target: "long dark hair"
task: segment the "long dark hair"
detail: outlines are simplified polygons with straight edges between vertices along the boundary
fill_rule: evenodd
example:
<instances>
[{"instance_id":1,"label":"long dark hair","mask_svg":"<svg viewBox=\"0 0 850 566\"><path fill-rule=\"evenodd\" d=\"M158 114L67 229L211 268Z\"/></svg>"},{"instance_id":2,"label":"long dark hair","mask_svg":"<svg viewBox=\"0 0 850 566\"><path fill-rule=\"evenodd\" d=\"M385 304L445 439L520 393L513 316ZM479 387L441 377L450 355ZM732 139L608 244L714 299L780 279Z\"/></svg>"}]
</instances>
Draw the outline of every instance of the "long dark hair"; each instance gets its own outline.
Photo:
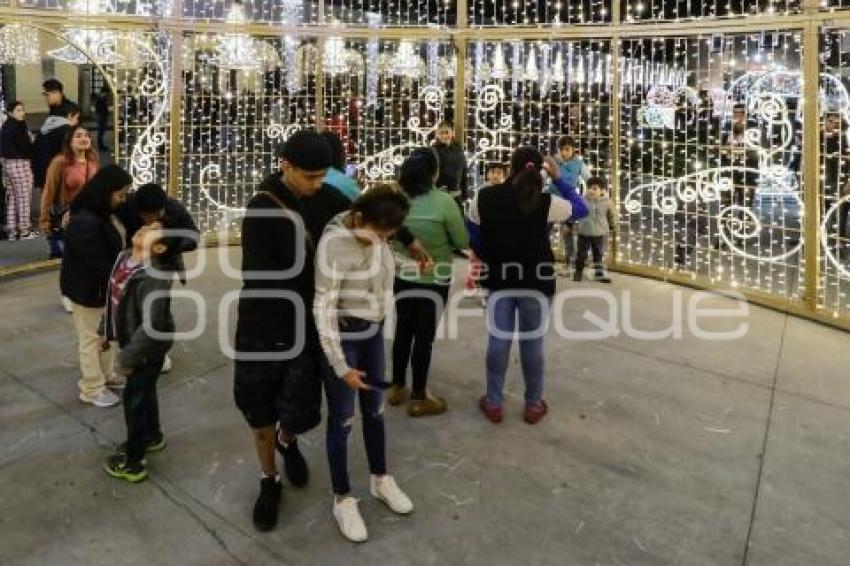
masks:
<instances>
[{"instance_id":1,"label":"long dark hair","mask_svg":"<svg viewBox=\"0 0 850 566\"><path fill-rule=\"evenodd\" d=\"M439 169L439 162L434 150L428 147L422 147L414 150L404 161L401 166L398 182L401 187L411 199L426 193L432 188Z\"/></svg>"},{"instance_id":2,"label":"long dark hair","mask_svg":"<svg viewBox=\"0 0 850 566\"><path fill-rule=\"evenodd\" d=\"M101 169L85 184L80 193L73 201L71 207L72 213L84 209L89 210L102 218L108 218L112 211L111 202L113 193L130 186L132 182L132 178L126 170L115 164L109 164Z\"/></svg>"},{"instance_id":3,"label":"long dark hair","mask_svg":"<svg viewBox=\"0 0 850 566\"><path fill-rule=\"evenodd\" d=\"M533 147L525 146L516 149L511 158L511 173L507 183L516 188L519 196L519 207L524 214L528 214L538 206L543 188L543 179L540 172L543 165L543 157L540 151Z\"/></svg>"},{"instance_id":4,"label":"long dark hair","mask_svg":"<svg viewBox=\"0 0 850 566\"><path fill-rule=\"evenodd\" d=\"M352 204L350 210L351 214L360 214L364 223L382 229L397 229L401 227L409 211L410 206L409 201L403 192L397 189L393 185L386 183L378 184L362 193Z\"/></svg>"},{"instance_id":5,"label":"long dark hair","mask_svg":"<svg viewBox=\"0 0 850 566\"><path fill-rule=\"evenodd\" d=\"M77 125L69 128L66 136L63 142L63 150L62 154L65 158L67 164L69 165L74 163L76 159L74 151L72 148L72 143L75 135L78 130L85 130L88 134L88 129L81 125ZM86 162L92 162L96 164L99 162L98 154L94 150L91 143L89 149L85 153Z\"/></svg>"}]
</instances>

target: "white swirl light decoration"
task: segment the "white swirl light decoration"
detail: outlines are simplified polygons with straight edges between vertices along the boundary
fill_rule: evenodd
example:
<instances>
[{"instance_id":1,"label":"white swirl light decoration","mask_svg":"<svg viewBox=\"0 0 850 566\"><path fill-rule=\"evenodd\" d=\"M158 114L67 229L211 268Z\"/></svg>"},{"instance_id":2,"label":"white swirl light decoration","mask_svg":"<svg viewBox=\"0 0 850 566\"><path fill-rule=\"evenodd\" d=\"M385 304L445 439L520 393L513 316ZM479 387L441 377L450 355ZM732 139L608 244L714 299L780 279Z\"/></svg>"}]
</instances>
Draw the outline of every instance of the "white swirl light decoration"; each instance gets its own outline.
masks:
<instances>
[{"instance_id":1,"label":"white swirl light decoration","mask_svg":"<svg viewBox=\"0 0 850 566\"><path fill-rule=\"evenodd\" d=\"M372 182L384 179L395 177L396 168L402 164L406 156L414 149L421 147L423 144L412 142L402 144L390 147L365 159L358 167L365 175L368 180Z\"/></svg>"},{"instance_id":2,"label":"white swirl light decoration","mask_svg":"<svg viewBox=\"0 0 850 566\"><path fill-rule=\"evenodd\" d=\"M220 202L211 195L210 190L210 185L221 179L221 167L217 164L210 164L201 169L199 182L200 190L200 195L206 199L213 206L218 210L228 213L237 214L244 214L246 209L243 207L232 207Z\"/></svg>"},{"instance_id":3,"label":"white swirl light decoration","mask_svg":"<svg viewBox=\"0 0 850 566\"><path fill-rule=\"evenodd\" d=\"M778 255L766 255L752 254L739 247L733 238L747 240L759 237L764 227L756 215L748 208L738 205L731 205L721 210L718 215L717 220L720 235L728 247L736 254L749 259L774 263L782 261L797 254L802 250L805 239L801 236L797 244L793 248ZM802 212L802 203L800 205Z\"/></svg>"},{"instance_id":4,"label":"white swirl light decoration","mask_svg":"<svg viewBox=\"0 0 850 566\"><path fill-rule=\"evenodd\" d=\"M490 113L495 113L498 109L498 105L504 101L505 93L501 86L493 84L483 87L480 91L476 100L475 127L484 131L484 137L479 139L476 144L479 150L490 150L498 146L503 146L502 138L505 134L509 133L513 126L513 117L509 114L501 115L496 128L489 127L484 115Z\"/></svg>"},{"instance_id":5,"label":"white swirl light decoration","mask_svg":"<svg viewBox=\"0 0 850 566\"><path fill-rule=\"evenodd\" d=\"M267 137L271 140L278 140L284 142L302 127L300 124L290 124L285 126L273 120L266 128L265 132Z\"/></svg>"},{"instance_id":6,"label":"white swirl light decoration","mask_svg":"<svg viewBox=\"0 0 850 566\"><path fill-rule=\"evenodd\" d=\"M421 127L419 118L414 116L408 119L408 128L415 135L415 140L389 147L377 153L367 157L358 165L358 170L362 171L368 180L373 182L379 180L394 177L397 167L401 165L405 157L414 149L428 144L430 134L436 131L438 124L443 120L443 102L445 98L445 92L438 87L427 86L420 90L419 100L435 116L433 125L429 127Z\"/></svg>"},{"instance_id":7,"label":"white swirl light decoration","mask_svg":"<svg viewBox=\"0 0 850 566\"><path fill-rule=\"evenodd\" d=\"M776 154L787 149L793 141L793 125L789 117L787 105L783 97L773 93L764 92L752 97L749 102L749 108L769 131L777 125L781 126L781 142L769 149L762 146L762 135L760 130L754 128L746 130L744 139L747 146L759 152L760 166L764 168L770 165L770 158Z\"/></svg>"},{"instance_id":8,"label":"white swirl light decoration","mask_svg":"<svg viewBox=\"0 0 850 566\"><path fill-rule=\"evenodd\" d=\"M825 213L820 228L820 237L824 255L828 262L834 266L840 275L845 278L850 279L850 271L835 254L828 244L830 236L828 228L832 221L833 216L837 214L842 205L850 204L850 194L843 197L833 204Z\"/></svg>"},{"instance_id":9,"label":"white swirl light decoration","mask_svg":"<svg viewBox=\"0 0 850 566\"><path fill-rule=\"evenodd\" d=\"M166 132L160 131L161 123L168 109L168 93L167 74L164 61L148 41L144 41L135 35L126 34L119 37L123 40L131 42L135 47L149 55L149 59L155 66L159 75L159 80L150 74L141 83L138 88L141 95L149 98L156 99L156 111L153 118L136 141L130 156L130 173L136 185L148 183L155 181L154 164L158 149L166 144L167 138Z\"/></svg>"},{"instance_id":10,"label":"white swirl light decoration","mask_svg":"<svg viewBox=\"0 0 850 566\"><path fill-rule=\"evenodd\" d=\"M444 104L445 92L437 86L428 86L421 89L419 97L420 102L424 103L427 111L432 112L441 117ZM421 121L418 116L414 116L408 119L408 127L419 139L423 144L427 144L429 135L436 131L440 120L435 121L430 127L420 127Z\"/></svg>"},{"instance_id":11,"label":"white swirl light decoration","mask_svg":"<svg viewBox=\"0 0 850 566\"><path fill-rule=\"evenodd\" d=\"M683 202L695 202L701 198L703 202L714 202L720 199L720 193L731 191L733 187L732 178L724 176L737 172L752 172L758 174L764 173L758 169L730 166L708 169L673 179L662 179L639 185L633 188L628 192L623 200L624 209L631 214L638 214L642 209L640 195L648 191L652 195L653 208L665 215L674 214L678 208L670 200L670 196L665 197L661 196L666 186L675 185L670 190L675 194L680 196ZM690 187L691 183L696 184L695 188Z\"/></svg>"}]
</instances>

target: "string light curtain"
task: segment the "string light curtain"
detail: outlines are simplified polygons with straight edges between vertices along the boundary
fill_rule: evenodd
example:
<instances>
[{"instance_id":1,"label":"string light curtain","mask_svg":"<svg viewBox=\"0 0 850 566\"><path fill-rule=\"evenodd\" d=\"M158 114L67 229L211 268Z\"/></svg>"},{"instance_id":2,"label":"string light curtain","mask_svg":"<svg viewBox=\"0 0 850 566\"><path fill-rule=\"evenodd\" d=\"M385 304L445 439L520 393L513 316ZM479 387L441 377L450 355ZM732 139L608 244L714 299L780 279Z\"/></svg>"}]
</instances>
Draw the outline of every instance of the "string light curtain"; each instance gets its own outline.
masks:
<instances>
[{"instance_id":1,"label":"string light curtain","mask_svg":"<svg viewBox=\"0 0 850 566\"><path fill-rule=\"evenodd\" d=\"M804 270L803 213L803 190L801 176L802 111L801 50L800 32L786 32L631 40L623 42L624 61L621 100L621 202L619 262L646 265L703 278L716 285L757 289L787 297L800 297Z\"/></svg>"},{"instance_id":2,"label":"string light curtain","mask_svg":"<svg viewBox=\"0 0 850 566\"><path fill-rule=\"evenodd\" d=\"M606 23L611 21L611 0L537 0L529 1L507 0L468 0L468 12L470 25L477 26L545 25Z\"/></svg>"},{"instance_id":3,"label":"string light curtain","mask_svg":"<svg viewBox=\"0 0 850 566\"><path fill-rule=\"evenodd\" d=\"M579 152L593 175L611 177L611 80L610 43L603 41L548 41L474 42L469 45L467 64L467 131L466 148L472 159L472 175L476 184L481 184L487 163L507 163L512 149L520 145L533 145L548 153L556 151L558 137L569 135L575 139Z\"/></svg>"},{"instance_id":4,"label":"string light curtain","mask_svg":"<svg viewBox=\"0 0 850 566\"><path fill-rule=\"evenodd\" d=\"M846 81L841 79L847 75L850 65L850 31L845 29L830 29L822 33L820 57L821 64L820 87L820 173L821 263L819 297L818 306L838 316L850 306L850 101Z\"/></svg>"},{"instance_id":5,"label":"string light curtain","mask_svg":"<svg viewBox=\"0 0 850 566\"><path fill-rule=\"evenodd\" d=\"M368 182L394 177L401 162L415 147L432 144L439 121L454 117L454 83L456 59L452 45L446 42L382 41L346 41L332 37L326 44L324 95L324 123L326 128L338 134L344 140L350 164L357 166L359 174ZM340 62L340 66L328 66L334 62Z\"/></svg>"},{"instance_id":6,"label":"string light curtain","mask_svg":"<svg viewBox=\"0 0 850 566\"><path fill-rule=\"evenodd\" d=\"M376 14L380 15L383 24L388 26L403 27L431 25L432 26L451 26L456 24L456 3L452 0L326 0L325 5L325 21L335 21L350 26L368 26L370 22L370 16Z\"/></svg>"},{"instance_id":7,"label":"string light curtain","mask_svg":"<svg viewBox=\"0 0 850 566\"><path fill-rule=\"evenodd\" d=\"M258 67L251 69L224 68L216 55L216 37L204 34L186 34L184 40L183 72L184 92L181 108L181 126L182 164L179 183L180 197L195 217L201 230L213 232L238 227L235 223L260 181L274 169L274 149L297 129L316 126L315 71L318 63L315 42L288 38L253 38L258 56Z\"/></svg>"},{"instance_id":8,"label":"string light curtain","mask_svg":"<svg viewBox=\"0 0 850 566\"><path fill-rule=\"evenodd\" d=\"M662 0L614 0L621 2L621 12L626 22L671 21L710 18L720 18L765 15L784 15L800 13L802 6L802 0L682 0L678 1Z\"/></svg>"}]
</instances>

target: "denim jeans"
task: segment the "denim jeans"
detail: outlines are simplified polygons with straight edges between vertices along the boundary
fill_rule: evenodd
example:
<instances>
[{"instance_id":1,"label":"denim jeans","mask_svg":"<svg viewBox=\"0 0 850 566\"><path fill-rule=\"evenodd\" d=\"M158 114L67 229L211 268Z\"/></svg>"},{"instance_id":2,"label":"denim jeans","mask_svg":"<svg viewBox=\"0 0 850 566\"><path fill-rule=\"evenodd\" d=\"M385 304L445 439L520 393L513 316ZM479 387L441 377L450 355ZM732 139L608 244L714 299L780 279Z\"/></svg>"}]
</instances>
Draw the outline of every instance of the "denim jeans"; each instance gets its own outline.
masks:
<instances>
[{"instance_id":1,"label":"denim jeans","mask_svg":"<svg viewBox=\"0 0 850 566\"><path fill-rule=\"evenodd\" d=\"M374 475L385 475L387 472L383 410L383 391L378 388L354 391L339 377L338 377L326 361L322 365L322 373L328 405L328 423L326 435L326 447L333 490L335 495L347 495L350 491L347 461L347 441L352 428L355 412L355 399L358 398L363 422L363 433L370 473ZM365 373L364 382L371 384L383 383L385 367L384 356L383 324L370 322L354 318L344 318L340 321L342 337L342 346L348 365Z\"/></svg>"},{"instance_id":2,"label":"denim jeans","mask_svg":"<svg viewBox=\"0 0 850 566\"><path fill-rule=\"evenodd\" d=\"M146 446L159 440L162 435L160 425L156 385L162 367L164 356L154 356L148 364L143 367L134 369L131 375L127 377L123 398L125 420L127 429L126 453L128 462L139 462L143 458Z\"/></svg>"},{"instance_id":3,"label":"denim jeans","mask_svg":"<svg viewBox=\"0 0 850 566\"><path fill-rule=\"evenodd\" d=\"M487 386L487 400L492 405L502 405L504 396L503 392L506 372L508 368L514 332L518 329L520 333L519 342L521 362L525 384L525 404L536 404L542 399L544 376L544 337L548 328L551 299L542 294L525 291L500 291L489 295L487 309L489 337L486 364Z\"/></svg>"},{"instance_id":4,"label":"denim jeans","mask_svg":"<svg viewBox=\"0 0 850 566\"><path fill-rule=\"evenodd\" d=\"M62 234L53 232L55 233L48 233L46 237L48 246L49 256L51 259L63 257L64 249L64 242Z\"/></svg>"}]
</instances>

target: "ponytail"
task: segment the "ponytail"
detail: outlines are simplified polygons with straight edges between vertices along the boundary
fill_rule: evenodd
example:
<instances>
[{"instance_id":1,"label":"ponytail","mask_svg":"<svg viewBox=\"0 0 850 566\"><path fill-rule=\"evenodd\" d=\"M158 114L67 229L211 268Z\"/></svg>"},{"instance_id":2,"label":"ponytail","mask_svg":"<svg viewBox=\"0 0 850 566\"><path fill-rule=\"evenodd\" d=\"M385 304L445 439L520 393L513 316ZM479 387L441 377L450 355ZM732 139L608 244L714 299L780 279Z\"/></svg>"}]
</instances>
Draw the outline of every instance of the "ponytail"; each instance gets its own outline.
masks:
<instances>
[{"instance_id":1,"label":"ponytail","mask_svg":"<svg viewBox=\"0 0 850 566\"><path fill-rule=\"evenodd\" d=\"M516 149L511 157L511 175L508 183L517 189L519 209L526 215L532 212L539 204L543 187L543 179L540 172L543 164L542 154L535 148L527 146Z\"/></svg>"}]
</instances>

